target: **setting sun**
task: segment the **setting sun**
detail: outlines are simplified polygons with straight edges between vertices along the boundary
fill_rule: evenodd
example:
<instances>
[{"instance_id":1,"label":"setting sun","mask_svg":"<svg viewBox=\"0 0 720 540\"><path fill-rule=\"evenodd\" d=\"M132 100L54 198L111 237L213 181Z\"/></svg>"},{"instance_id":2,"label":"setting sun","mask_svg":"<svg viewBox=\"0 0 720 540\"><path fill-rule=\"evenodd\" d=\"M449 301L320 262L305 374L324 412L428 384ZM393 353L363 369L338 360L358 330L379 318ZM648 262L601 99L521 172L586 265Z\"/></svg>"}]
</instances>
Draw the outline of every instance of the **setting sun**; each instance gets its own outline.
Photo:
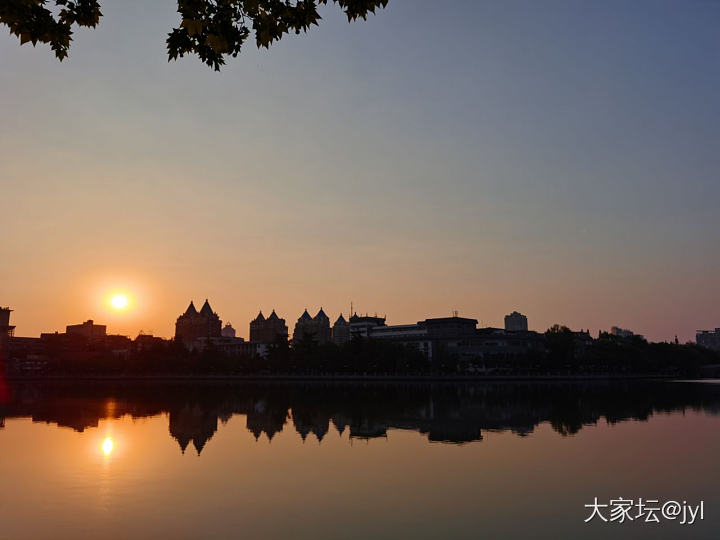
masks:
<instances>
[{"instance_id":1,"label":"setting sun","mask_svg":"<svg viewBox=\"0 0 720 540\"><path fill-rule=\"evenodd\" d=\"M113 308L117 310L123 310L127 308L129 304L129 301L127 296L123 294L118 294L111 297L110 303Z\"/></svg>"}]
</instances>

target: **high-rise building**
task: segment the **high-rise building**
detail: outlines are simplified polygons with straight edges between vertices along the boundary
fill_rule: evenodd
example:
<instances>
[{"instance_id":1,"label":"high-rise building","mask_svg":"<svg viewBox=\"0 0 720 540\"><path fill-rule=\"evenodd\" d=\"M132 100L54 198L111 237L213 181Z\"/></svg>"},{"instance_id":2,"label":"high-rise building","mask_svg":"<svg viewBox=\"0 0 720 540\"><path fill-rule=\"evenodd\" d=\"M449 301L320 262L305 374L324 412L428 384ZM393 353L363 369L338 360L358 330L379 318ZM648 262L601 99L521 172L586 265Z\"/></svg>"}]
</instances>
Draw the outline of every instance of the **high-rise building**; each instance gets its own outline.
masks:
<instances>
[{"instance_id":1,"label":"high-rise building","mask_svg":"<svg viewBox=\"0 0 720 540\"><path fill-rule=\"evenodd\" d=\"M696 336L696 341L697 345L716 350L720 351L720 328L715 328L715 331L705 330L701 330L697 331Z\"/></svg>"},{"instance_id":2,"label":"high-rise building","mask_svg":"<svg viewBox=\"0 0 720 540\"><path fill-rule=\"evenodd\" d=\"M350 340L350 327L349 323L345 319L341 313L338 318L335 322L332 328L332 340L335 344L340 345L344 344Z\"/></svg>"},{"instance_id":3,"label":"high-rise building","mask_svg":"<svg viewBox=\"0 0 720 540\"><path fill-rule=\"evenodd\" d=\"M288 337L288 329L285 319L279 317L273 309L271 313L266 319L261 310L255 319L250 322L250 342L266 344L272 344L282 340L287 341Z\"/></svg>"},{"instance_id":4,"label":"high-rise building","mask_svg":"<svg viewBox=\"0 0 720 540\"><path fill-rule=\"evenodd\" d=\"M15 326L10 325L10 313L13 311L9 308L5 307L0 309L0 336L5 337L12 337L14 333Z\"/></svg>"},{"instance_id":5,"label":"high-rise building","mask_svg":"<svg viewBox=\"0 0 720 540\"><path fill-rule=\"evenodd\" d=\"M180 340L186 343L191 343L200 338L220 337L222 332L221 329L221 321L218 315L212 311L207 298L200 311L197 311L192 301L185 312L177 319L176 324L175 339Z\"/></svg>"},{"instance_id":6,"label":"high-rise building","mask_svg":"<svg viewBox=\"0 0 720 540\"><path fill-rule=\"evenodd\" d=\"M331 336L330 319L325 313L321 307L319 311L313 319L316 324L316 336L319 343L327 343L331 341Z\"/></svg>"},{"instance_id":7,"label":"high-rise building","mask_svg":"<svg viewBox=\"0 0 720 540\"><path fill-rule=\"evenodd\" d=\"M293 335L293 341L298 344L304 336L311 336L317 343L321 344L328 343L331 339L331 333L330 322L328 317L321 308L315 317L311 317L306 309L296 323Z\"/></svg>"},{"instance_id":8,"label":"high-rise building","mask_svg":"<svg viewBox=\"0 0 720 540\"><path fill-rule=\"evenodd\" d=\"M293 342L298 343L306 335L314 335L314 329L313 320L312 316L308 312L306 308L301 316L297 320L294 328L293 337Z\"/></svg>"},{"instance_id":9,"label":"high-rise building","mask_svg":"<svg viewBox=\"0 0 720 540\"><path fill-rule=\"evenodd\" d=\"M528 321L526 316L514 310L512 313L504 317L504 325L506 331L528 331Z\"/></svg>"},{"instance_id":10,"label":"high-rise building","mask_svg":"<svg viewBox=\"0 0 720 540\"><path fill-rule=\"evenodd\" d=\"M7 307L0 308L0 364L3 360L3 354L7 347L9 339L13 336L15 327L9 324L10 322L10 314L12 310Z\"/></svg>"}]
</instances>

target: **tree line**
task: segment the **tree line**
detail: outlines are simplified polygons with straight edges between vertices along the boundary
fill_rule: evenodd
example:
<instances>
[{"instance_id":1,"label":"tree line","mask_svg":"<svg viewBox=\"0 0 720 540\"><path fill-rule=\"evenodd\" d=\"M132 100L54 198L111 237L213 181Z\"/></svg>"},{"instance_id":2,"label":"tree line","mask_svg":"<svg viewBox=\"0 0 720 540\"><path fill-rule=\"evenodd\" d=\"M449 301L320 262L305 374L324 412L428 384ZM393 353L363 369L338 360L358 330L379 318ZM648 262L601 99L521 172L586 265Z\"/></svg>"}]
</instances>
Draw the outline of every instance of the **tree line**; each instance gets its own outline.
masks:
<instances>
[{"instance_id":1,"label":"tree line","mask_svg":"<svg viewBox=\"0 0 720 540\"><path fill-rule=\"evenodd\" d=\"M202 350L190 350L177 340L162 340L140 347L127 340L129 348L117 350L112 343L73 340L71 345L54 342L47 344L41 362L16 362L9 365L10 371L64 375L320 375L334 374L355 375L492 375L615 374L619 375L650 374L673 376L700 376L703 372L703 366L720 365L720 353L691 344L665 343L649 343L641 337L621 338L603 332L596 340L578 339L578 334L564 327L553 327L544 334L545 349L510 356L501 352L472 356L459 350L437 348L431 359L415 347L390 341L356 337L341 346L333 343L320 344L308 334L291 346L284 338L270 345L263 355L248 355L227 353L210 343Z\"/></svg>"}]
</instances>

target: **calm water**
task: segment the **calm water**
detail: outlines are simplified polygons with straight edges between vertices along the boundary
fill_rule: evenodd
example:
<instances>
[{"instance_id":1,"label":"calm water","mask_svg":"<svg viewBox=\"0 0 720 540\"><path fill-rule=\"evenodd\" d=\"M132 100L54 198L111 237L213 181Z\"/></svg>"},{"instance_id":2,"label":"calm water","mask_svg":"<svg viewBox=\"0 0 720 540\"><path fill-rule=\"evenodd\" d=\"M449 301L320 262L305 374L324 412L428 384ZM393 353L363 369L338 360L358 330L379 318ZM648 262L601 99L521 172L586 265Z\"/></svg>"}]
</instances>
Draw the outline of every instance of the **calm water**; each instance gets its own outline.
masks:
<instances>
[{"instance_id":1,"label":"calm water","mask_svg":"<svg viewBox=\"0 0 720 540\"><path fill-rule=\"evenodd\" d=\"M720 533L720 415L720 385L703 383L638 382L634 383L480 384L166 384L14 384L0 408L0 539L73 538L589 538L718 538ZM601 503L619 497L704 502L704 520L693 525L583 522L590 512L584 507L597 496Z\"/></svg>"}]
</instances>

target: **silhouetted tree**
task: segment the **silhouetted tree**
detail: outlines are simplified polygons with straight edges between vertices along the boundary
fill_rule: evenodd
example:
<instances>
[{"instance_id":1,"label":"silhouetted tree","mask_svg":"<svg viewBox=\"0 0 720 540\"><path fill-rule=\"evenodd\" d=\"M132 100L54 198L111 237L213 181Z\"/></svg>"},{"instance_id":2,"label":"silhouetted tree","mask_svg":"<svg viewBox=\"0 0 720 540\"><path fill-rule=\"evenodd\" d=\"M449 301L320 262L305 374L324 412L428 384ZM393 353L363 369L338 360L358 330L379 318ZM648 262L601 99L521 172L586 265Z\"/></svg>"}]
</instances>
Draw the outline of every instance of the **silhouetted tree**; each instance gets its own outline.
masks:
<instances>
[{"instance_id":1,"label":"silhouetted tree","mask_svg":"<svg viewBox=\"0 0 720 540\"><path fill-rule=\"evenodd\" d=\"M545 335L548 352L549 367L557 369L570 366L574 363L575 351L575 335L569 328L555 324L546 331Z\"/></svg>"},{"instance_id":2,"label":"silhouetted tree","mask_svg":"<svg viewBox=\"0 0 720 540\"><path fill-rule=\"evenodd\" d=\"M166 41L169 61L188 54L195 54L205 63L218 71L228 55L236 57L247 38L253 33L257 48L265 47L282 38L285 34L305 32L313 25L317 25L321 18L317 10L319 5L327 4L328 0L179 0L177 10L181 17L180 25L170 32ZM10 28L10 32L19 38L21 44L28 42L49 44L59 61L67 56L72 37L73 27L96 27L102 14L99 0L0 0L0 22ZM388 0L331 0L343 10L349 21L364 19L378 8L386 7Z\"/></svg>"},{"instance_id":3,"label":"silhouetted tree","mask_svg":"<svg viewBox=\"0 0 720 540\"><path fill-rule=\"evenodd\" d=\"M300 337L293 345L293 360L291 368L295 371L305 372L313 368L316 360L319 348L318 342L313 334L307 333L302 333Z\"/></svg>"},{"instance_id":4,"label":"silhouetted tree","mask_svg":"<svg viewBox=\"0 0 720 540\"><path fill-rule=\"evenodd\" d=\"M278 335L273 343L268 346L267 355L267 362L270 369L276 371L287 371L289 366L290 358L290 350L288 341L286 337Z\"/></svg>"}]
</instances>

